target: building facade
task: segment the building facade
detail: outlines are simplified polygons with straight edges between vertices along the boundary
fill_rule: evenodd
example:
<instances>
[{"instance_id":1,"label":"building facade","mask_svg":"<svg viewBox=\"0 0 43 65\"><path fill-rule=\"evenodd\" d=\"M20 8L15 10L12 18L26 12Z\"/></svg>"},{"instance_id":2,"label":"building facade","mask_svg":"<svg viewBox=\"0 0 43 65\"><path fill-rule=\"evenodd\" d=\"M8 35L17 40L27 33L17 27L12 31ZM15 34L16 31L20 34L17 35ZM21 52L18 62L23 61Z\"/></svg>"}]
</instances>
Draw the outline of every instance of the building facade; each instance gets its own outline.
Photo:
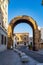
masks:
<instances>
[{"instance_id":1,"label":"building facade","mask_svg":"<svg viewBox=\"0 0 43 65\"><path fill-rule=\"evenodd\" d=\"M43 48L43 28L40 28L41 36L40 47L42 50Z\"/></svg>"},{"instance_id":2,"label":"building facade","mask_svg":"<svg viewBox=\"0 0 43 65\"><path fill-rule=\"evenodd\" d=\"M17 44L22 45L28 45L29 43L29 33L15 33L17 41Z\"/></svg>"},{"instance_id":3,"label":"building facade","mask_svg":"<svg viewBox=\"0 0 43 65\"><path fill-rule=\"evenodd\" d=\"M29 37L29 45L32 45L33 47L33 37Z\"/></svg>"},{"instance_id":4,"label":"building facade","mask_svg":"<svg viewBox=\"0 0 43 65\"><path fill-rule=\"evenodd\" d=\"M43 28L41 28L41 39L43 39Z\"/></svg>"},{"instance_id":5,"label":"building facade","mask_svg":"<svg viewBox=\"0 0 43 65\"><path fill-rule=\"evenodd\" d=\"M7 44L7 40L8 42L7 36L7 32L8 20L8 0L0 0L0 47L4 45L5 47Z\"/></svg>"}]
</instances>

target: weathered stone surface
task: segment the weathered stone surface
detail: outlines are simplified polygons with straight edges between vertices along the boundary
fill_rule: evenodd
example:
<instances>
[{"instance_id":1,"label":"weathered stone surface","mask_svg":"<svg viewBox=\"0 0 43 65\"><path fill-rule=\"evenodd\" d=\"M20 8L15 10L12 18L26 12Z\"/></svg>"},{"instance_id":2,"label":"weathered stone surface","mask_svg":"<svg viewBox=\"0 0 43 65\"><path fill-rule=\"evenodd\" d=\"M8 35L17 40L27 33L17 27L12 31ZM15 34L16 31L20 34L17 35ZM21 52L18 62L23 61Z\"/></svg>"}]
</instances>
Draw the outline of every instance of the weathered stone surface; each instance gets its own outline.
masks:
<instances>
[{"instance_id":1,"label":"weathered stone surface","mask_svg":"<svg viewBox=\"0 0 43 65\"><path fill-rule=\"evenodd\" d=\"M13 35L13 30L16 25L22 22L24 22L28 24L30 24L31 28L32 26L33 32L33 41L34 39L33 44L33 48L34 50L38 50L39 48L39 41L40 37L39 39L40 36L37 24L35 20L31 17L30 16L22 15L24 16L20 16L13 18L15 19L12 19L8 27L8 37L11 38L11 42L9 38L8 40L8 47L10 47L13 43L12 39Z\"/></svg>"}]
</instances>

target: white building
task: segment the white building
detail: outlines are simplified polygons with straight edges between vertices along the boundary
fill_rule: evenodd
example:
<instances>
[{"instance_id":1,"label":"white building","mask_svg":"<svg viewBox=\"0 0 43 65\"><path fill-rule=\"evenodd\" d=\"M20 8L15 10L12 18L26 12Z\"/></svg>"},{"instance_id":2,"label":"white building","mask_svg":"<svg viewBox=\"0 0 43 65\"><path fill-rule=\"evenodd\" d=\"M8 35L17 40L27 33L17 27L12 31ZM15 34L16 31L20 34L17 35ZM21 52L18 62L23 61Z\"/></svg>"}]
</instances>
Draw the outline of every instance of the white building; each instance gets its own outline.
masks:
<instances>
[{"instance_id":1,"label":"white building","mask_svg":"<svg viewBox=\"0 0 43 65\"><path fill-rule=\"evenodd\" d=\"M43 28L40 28L41 36L40 47L40 49L43 49Z\"/></svg>"},{"instance_id":2,"label":"white building","mask_svg":"<svg viewBox=\"0 0 43 65\"><path fill-rule=\"evenodd\" d=\"M41 28L41 39L43 39L43 28Z\"/></svg>"},{"instance_id":3,"label":"white building","mask_svg":"<svg viewBox=\"0 0 43 65\"><path fill-rule=\"evenodd\" d=\"M29 37L29 45L32 45L33 47L33 37Z\"/></svg>"},{"instance_id":4,"label":"white building","mask_svg":"<svg viewBox=\"0 0 43 65\"><path fill-rule=\"evenodd\" d=\"M5 48L7 44L7 26L8 26L8 0L0 0L0 50L2 47ZM4 46L4 47L3 46Z\"/></svg>"}]
</instances>

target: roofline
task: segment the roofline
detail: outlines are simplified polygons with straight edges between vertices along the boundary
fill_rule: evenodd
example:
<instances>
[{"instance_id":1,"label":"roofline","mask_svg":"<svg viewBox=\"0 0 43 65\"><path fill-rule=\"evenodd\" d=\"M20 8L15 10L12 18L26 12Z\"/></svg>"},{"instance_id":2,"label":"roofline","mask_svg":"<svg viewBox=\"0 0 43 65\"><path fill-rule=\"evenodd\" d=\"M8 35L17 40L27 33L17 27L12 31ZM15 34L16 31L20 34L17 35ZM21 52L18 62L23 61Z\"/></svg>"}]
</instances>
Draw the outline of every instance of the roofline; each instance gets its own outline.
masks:
<instances>
[{"instance_id":1,"label":"roofline","mask_svg":"<svg viewBox=\"0 0 43 65\"><path fill-rule=\"evenodd\" d=\"M24 33L12 33L15 34L30 34L26 32Z\"/></svg>"}]
</instances>

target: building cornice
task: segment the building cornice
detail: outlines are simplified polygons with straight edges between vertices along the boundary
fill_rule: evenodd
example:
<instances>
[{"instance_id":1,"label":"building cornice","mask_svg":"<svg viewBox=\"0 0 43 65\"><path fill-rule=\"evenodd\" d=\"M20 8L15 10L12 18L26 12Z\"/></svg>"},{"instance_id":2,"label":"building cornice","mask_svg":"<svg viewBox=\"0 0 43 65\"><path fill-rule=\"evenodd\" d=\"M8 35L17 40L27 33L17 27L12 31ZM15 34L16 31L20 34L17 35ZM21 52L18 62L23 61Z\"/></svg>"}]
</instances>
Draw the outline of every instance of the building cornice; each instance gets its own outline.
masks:
<instances>
[{"instance_id":1,"label":"building cornice","mask_svg":"<svg viewBox=\"0 0 43 65\"><path fill-rule=\"evenodd\" d=\"M26 32L22 33L13 33L16 34L30 34Z\"/></svg>"}]
</instances>

